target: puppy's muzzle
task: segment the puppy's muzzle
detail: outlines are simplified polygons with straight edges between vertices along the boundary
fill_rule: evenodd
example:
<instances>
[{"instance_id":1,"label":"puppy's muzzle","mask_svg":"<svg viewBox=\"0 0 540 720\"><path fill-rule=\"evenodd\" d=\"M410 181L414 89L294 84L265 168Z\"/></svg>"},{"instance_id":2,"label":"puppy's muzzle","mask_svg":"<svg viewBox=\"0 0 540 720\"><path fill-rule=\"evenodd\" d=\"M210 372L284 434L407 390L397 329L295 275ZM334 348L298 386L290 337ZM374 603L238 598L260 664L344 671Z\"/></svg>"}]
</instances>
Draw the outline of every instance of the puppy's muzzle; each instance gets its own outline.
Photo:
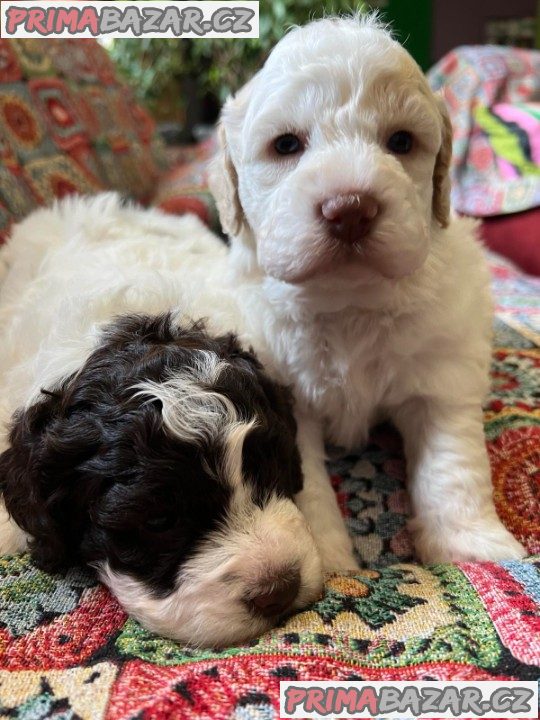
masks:
<instances>
[{"instance_id":1,"label":"puppy's muzzle","mask_svg":"<svg viewBox=\"0 0 540 720\"><path fill-rule=\"evenodd\" d=\"M331 235L336 239L347 244L353 244L367 235L380 211L380 206L376 199L369 194L361 193L351 193L349 194L341 194L323 201L320 206L320 214Z\"/></svg>"},{"instance_id":2,"label":"puppy's muzzle","mask_svg":"<svg viewBox=\"0 0 540 720\"><path fill-rule=\"evenodd\" d=\"M252 611L265 617L277 617L284 614L291 609L293 604L297 597L300 587L300 572L296 569L292 569L289 574L273 581L264 586L259 589L256 595L248 599L247 603Z\"/></svg>"}]
</instances>

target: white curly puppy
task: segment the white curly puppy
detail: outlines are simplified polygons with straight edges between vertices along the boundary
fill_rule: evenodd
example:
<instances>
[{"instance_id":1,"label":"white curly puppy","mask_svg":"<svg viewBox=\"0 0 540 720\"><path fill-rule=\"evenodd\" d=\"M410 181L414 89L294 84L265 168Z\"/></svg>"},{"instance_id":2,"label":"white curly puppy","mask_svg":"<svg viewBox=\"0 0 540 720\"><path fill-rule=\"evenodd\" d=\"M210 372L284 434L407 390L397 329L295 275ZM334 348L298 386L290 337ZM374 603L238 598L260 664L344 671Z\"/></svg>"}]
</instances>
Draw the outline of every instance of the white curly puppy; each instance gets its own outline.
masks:
<instances>
[{"instance_id":1,"label":"white curly puppy","mask_svg":"<svg viewBox=\"0 0 540 720\"><path fill-rule=\"evenodd\" d=\"M373 17L365 19L325 19L291 31L278 45L261 71L225 106L221 126L221 148L213 166L212 181L224 227L232 238L230 251L193 217L178 218L124 206L116 196L76 200L37 213L17 228L0 261L8 268L0 299L0 323L8 352L4 354L0 414L6 421L16 407L79 366L113 313L164 313L175 307L184 316L207 319L209 333L235 332L245 348L252 345L270 375L294 388L304 488L294 500L309 522L325 570L351 570L358 565L325 470L324 440L346 447L362 445L372 424L388 417L404 435L414 516L411 524L419 556L424 562L522 557L524 550L496 517L483 431L481 404L488 387L491 326L489 279L472 221L450 217L448 169L451 152L451 129L443 104L434 97L417 65ZM26 542L13 527L3 526L4 543L15 549Z\"/></svg>"},{"instance_id":2,"label":"white curly puppy","mask_svg":"<svg viewBox=\"0 0 540 720\"><path fill-rule=\"evenodd\" d=\"M246 296L246 313L257 342L271 356L282 377L293 383L309 440L304 510L312 522L330 566L352 565L330 494L323 462L323 437L346 448L364 443L372 423L389 417L402 433L405 444L414 517L411 524L419 556L424 562L521 557L525 551L496 517L483 431L481 405L487 390L492 318L488 274L472 221L451 217L448 172L451 156L452 128L444 106L433 94L416 63L373 16L366 19L325 19L291 31L278 45L261 71L225 106L222 117L221 152L213 168L213 187L225 228L232 238L230 263Z\"/></svg>"}]
</instances>

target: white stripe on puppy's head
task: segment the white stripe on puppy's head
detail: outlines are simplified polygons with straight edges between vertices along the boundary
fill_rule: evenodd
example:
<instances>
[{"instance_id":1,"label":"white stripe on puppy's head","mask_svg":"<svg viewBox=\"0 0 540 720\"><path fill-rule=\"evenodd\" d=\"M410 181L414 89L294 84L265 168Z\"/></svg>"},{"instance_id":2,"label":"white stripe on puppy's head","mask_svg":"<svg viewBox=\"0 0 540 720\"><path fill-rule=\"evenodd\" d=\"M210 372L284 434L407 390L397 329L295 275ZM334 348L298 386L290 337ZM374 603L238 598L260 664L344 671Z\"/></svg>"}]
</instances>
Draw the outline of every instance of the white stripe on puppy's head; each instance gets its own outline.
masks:
<instances>
[{"instance_id":1,"label":"white stripe on puppy's head","mask_svg":"<svg viewBox=\"0 0 540 720\"><path fill-rule=\"evenodd\" d=\"M161 403L163 423L172 435L187 441L210 441L221 434L225 425L238 422L237 411L229 398L217 392L210 390L227 364L215 351L197 350L193 352L193 365L183 367L179 373L173 373L164 382L147 381L134 386L136 393L135 397L148 397Z\"/></svg>"},{"instance_id":2,"label":"white stripe on puppy's head","mask_svg":"<svg viewBox=\"0 0 540 720\"><path fill-rule=\"evenodd\" d=\"M188 442L209 443L220 440L225 446L225 456L222 469L227 480L234 486L241 482L241 467L243 442L246 436L257 424L256 417L242 418L230 398L211 389L218 383L221 374L229 368L231 364L219 357L217 352L205 350L193 350L193 365L184 367L180 373L172 374L170 378L161 383L148 381L135 386L136 397L147 397L161 403L164 426L172 436Z\"/></svg>"}]
</instances>

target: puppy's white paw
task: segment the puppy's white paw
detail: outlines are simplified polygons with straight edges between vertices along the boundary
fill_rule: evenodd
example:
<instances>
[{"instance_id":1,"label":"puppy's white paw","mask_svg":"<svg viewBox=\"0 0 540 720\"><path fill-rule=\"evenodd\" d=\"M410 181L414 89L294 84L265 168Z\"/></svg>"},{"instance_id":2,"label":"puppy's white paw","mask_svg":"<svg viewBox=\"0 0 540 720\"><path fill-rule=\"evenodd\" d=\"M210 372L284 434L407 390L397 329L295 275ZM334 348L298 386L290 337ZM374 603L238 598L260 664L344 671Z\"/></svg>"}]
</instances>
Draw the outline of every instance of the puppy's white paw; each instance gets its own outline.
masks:
<instances>
[{"instance_id":1,"label":"puppy's white paw","mask_svg":"<svg viewBox=\"0 0 540 720\"><path fill-rule=\"evenodd\" d=\"M415 540L415 545L418 557L423 564L454 562L497 561L523 558L528 554L524 548L504 526L497 517L479 519L466 526L453 522L444 527L442 518L440 523L426 523L419 519L412 520L409 526Z\"/></svg>"},{"instance_id":2,"label":"puppy's white paw","mask_svg":"<svg viewBox=\"0 0 540 720\"><path fill-rule=\"evenodd\" d=\"M360 569L355 557L352 545L352 540L348 537L344 538L341 536L332 537L328 535L325 539L322 538L318 544L319 551L321 558L323 571L326 573L343 573L356 572Z\"/></svg>"}]
</instances>

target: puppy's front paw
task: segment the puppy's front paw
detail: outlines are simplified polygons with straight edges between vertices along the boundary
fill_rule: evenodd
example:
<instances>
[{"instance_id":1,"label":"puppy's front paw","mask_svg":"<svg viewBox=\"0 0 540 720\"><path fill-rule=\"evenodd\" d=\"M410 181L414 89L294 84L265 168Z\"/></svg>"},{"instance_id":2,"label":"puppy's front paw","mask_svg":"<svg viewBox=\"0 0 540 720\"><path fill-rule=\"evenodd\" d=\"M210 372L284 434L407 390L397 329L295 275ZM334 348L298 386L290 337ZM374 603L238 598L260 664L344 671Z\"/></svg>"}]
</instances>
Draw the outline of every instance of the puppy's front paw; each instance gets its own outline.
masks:
<instances>
[{"instance_id":1,"label":"puppy's front paw","mask_svg":"<svg viewBox=\"0 0 540 720\"><path fill-rule=\"evenodd\" d=\"M347 573L356 572L360 569L352 547L352 540L348 537L344 538L340 536L333 538L329 536L321 539L318 545L321 558L323 571L326 573Z\"/></svg>"},{"instance_id":2,"label":"puppy's front paw","mask_svg":"<svg viewBox=\"0 0 540 720\"><path fill-rule=\"evenodd\" d=\"M415 540L415 545L418 557L425 564L453 562L484 561L497 561L523 558L528 554L524 548L504 526L497 517L479 519L467 525L461 525L455 521L450 523L448 518L441 518L440 524L431 522L427 523L419 519L412 520L409 526ZM442 525L445 520L448 524Z\"/></svg>"}]
</instances>

